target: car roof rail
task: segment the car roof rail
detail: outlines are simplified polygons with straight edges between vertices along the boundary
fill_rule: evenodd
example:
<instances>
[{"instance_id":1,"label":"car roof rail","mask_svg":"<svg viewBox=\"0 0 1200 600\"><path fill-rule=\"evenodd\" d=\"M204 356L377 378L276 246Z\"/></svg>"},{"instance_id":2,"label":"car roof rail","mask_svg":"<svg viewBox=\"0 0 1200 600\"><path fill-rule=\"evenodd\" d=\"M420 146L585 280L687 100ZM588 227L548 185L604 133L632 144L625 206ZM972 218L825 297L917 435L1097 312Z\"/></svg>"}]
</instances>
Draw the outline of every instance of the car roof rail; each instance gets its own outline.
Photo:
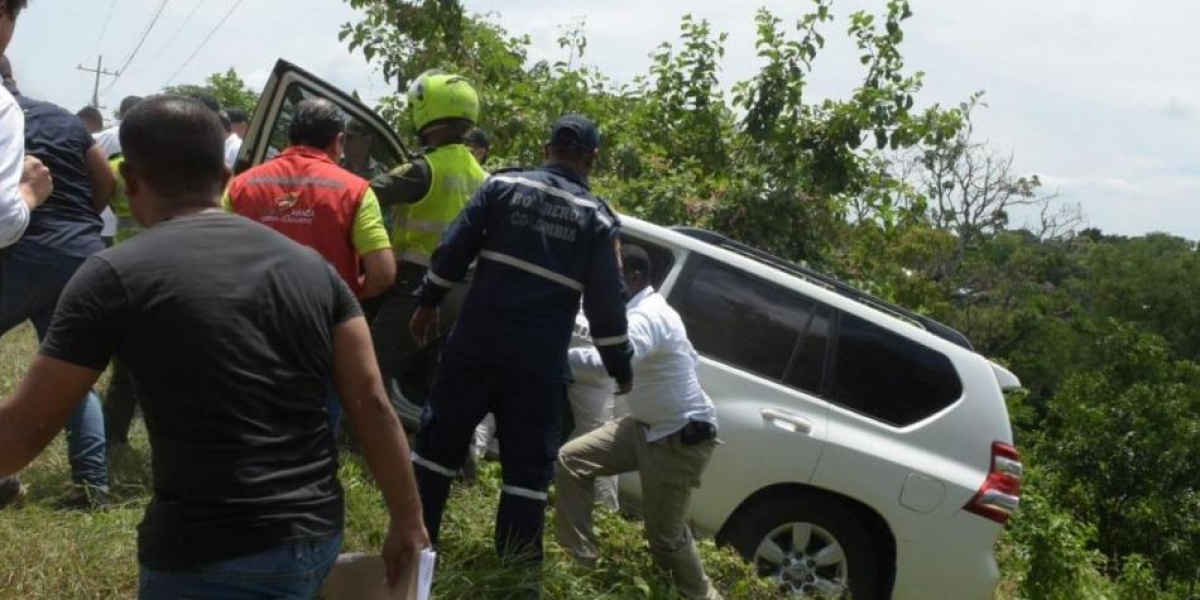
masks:
<instances>
[{"instance_id":1,"label":"car roof rail","mask_svg":"<svg viewBox=\"0 0 1200 600\"><path fill-rule=\"evenodd\" d=\"M753 247L736 241L716 232L692 227L673 227L672 230L692 238L742 255L823 287L839 294L916 325L936 336L974 352L972 344L964 334L940 322L858 289L829 275L789 261Z\"/></svg>"}]
</instances>

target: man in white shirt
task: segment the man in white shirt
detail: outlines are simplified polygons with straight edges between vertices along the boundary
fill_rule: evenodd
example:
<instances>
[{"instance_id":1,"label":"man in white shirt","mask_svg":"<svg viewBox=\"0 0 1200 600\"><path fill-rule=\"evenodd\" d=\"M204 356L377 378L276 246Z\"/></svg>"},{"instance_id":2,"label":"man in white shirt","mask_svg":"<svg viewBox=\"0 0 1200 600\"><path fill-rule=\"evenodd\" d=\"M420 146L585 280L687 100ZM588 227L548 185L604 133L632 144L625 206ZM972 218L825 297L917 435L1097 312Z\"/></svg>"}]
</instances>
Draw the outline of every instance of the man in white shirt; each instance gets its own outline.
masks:
<instances>
[{"instance_id":1,"label":"man in white shirt","mask_svg":"<svg viewBox=\"0 0 1200 600\"><path fill-rule=\"evenodd\" d=\"M24 120L23 113L13 96L0 85L0 249L9 246L19 240L28 225L30 212L42 203L52 191L52 183L49 171L38 159L24 156ZM27 0L0 0L0 55L4 54L13 36L18 15L27 4Z\"/></svg>"},{"instance_id":2,"label":"man in white shirt","mask_svg":"<svg viewBox=\"0 0 1200 600\"><path fill-rule=\"evenodd\" d=\"M688 338L681 318L650 285L651 260L642 248L629 245L622 248L622 261L628 292L628 336L634 350L633 371L638 384L627 397L630 414L572 441L562 448L556 467L556 524L558 541L569 554L587 565L596 562L599 553L593 528L592 515L596 478L639 470L642 484L645 533L655 563L670 573L684 598L709 600L722 598L706 576L685 518L692 489L699 486L700 477L716 445L716 410L701 388L696 373L697 355ZM576 378L605 372L595 348L580 347L569 349L570 363Z\"/></svg>"},{"instance_id":3,"label":"man in white shirt","mask_svg":"<svg viewBox=\"0 0 1200 600\"><path fill-rule=\"evenodd\" d=\"M136 105L142 101L142 98L138 96L127 96L122 100L117 113L117 120L112 123L108 128L94 134L94 138L109 159L122 153L119 137L120 123L121 117L133 109Z\"/></svg>"},{"instance_id":4,"label":"man in white shirt","mask_svg":"<svg viewBox=\"0 0 1200 600\"><path fill-rule=\"evenodd\" d=\"M248 129L248 118L245 111L238 109L230 109L223 117L223 121L228 121L227 136L225 143L225 158L226 166L232 169L239 153L243 142L244 137Z\"/></svg>"}]
</instances>

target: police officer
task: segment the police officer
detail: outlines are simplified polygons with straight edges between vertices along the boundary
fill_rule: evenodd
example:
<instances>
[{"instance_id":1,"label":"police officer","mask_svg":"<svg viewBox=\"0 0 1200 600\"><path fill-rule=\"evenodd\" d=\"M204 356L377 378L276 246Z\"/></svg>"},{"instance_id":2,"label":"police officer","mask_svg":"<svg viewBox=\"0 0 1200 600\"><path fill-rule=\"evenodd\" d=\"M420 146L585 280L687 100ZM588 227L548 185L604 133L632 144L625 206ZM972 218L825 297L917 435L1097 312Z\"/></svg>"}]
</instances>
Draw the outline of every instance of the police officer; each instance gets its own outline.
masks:
<instances>
[{"instance_id":1,"label":"police officer","mask_svg":"<svg viewBox=\"0 0 1200 600\"><path fill-rule=\"evenodd\" d=\"M493 412L497 421L503 482L495 532L496 549L503 557L536 563L541 562L544 511L559 439L566 387L571 378L566 356L581 295L593 337L608 373L618 382L618 393L627 393L633 386L623 298L625 291L617 254L619 222L606 203L590 194L587 177L597 159L600 137L593 122L573 114L557 121L546 146L547 164L538 170L491 176L448 231L418 294L421 306L412 319L412 335L423 343L437 336L438 307L444 296L478 258L474 282L455 326L443 348L443 356L417 438L413 459L428 531L436 541L453 476L463 464L472 432L486 413Z\"/></svg>"},{"instance_id":2,"label":"police officer","mask_svg":"<svg viewBox=\"0 0 1200 600\"><path fill-rule=\"evenodd\" d=\"M372 333L381 370L393 401L397 405L397 383L407 374L421 371L431 355L422 353L407 332L408 323L417 307L413 294L426 272L432 255L448 226L458 215L487 176L465 143L465 137L479 117L479 100L477 92L468 80L460 76L431 71L416 78L408 92L408 105L423 148L423 155L372 180L372 186L385 210L391 208L394 215L392 242L398 265L396 284L380 306L368 308L375 315L372 321ZM450 292L442 313L441 332L447 332L466 294L466 282ZM425 380L415 382L423 388Z\"/></svg>"}]
</instances>

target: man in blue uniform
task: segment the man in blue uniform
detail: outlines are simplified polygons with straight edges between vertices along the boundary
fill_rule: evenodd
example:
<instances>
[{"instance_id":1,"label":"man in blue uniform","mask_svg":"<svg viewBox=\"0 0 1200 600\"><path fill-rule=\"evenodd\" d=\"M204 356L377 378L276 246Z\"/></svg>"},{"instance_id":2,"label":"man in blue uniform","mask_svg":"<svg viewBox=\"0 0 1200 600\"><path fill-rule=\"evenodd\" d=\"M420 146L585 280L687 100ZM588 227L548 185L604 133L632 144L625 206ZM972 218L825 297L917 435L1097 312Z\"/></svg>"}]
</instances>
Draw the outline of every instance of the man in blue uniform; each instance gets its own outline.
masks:
<instances>
[{"instance_id":1,"label":"man in blue uniform","mask_svg":"<svg viewBox=\"0 0 1200 600\"><path fill-rule=\"evenodd\" d=\"M427 529L435 543L453 477L462 466L475 427L488 412L495 413L504 481L495 530L495 545L501 556L536 563L541 562L544 509L559 441L566 386L572 380L566 354L581 295L598 351L606 368L623 394L632 388L631 351L626 333L625 290L617 253L619 222L605 202L590 195L587 178L597 158L600 138L593 122L573 114L557 121L546 146L547 164L538 170L495 175L486 182L446 233L418 292L422 308L415 313L410 328L421 345L437 335L438 305L454 283L464 277L470 264L478 258L474 281L456 325L447 340L413 456Z\"/></svg>"}]
</instances>

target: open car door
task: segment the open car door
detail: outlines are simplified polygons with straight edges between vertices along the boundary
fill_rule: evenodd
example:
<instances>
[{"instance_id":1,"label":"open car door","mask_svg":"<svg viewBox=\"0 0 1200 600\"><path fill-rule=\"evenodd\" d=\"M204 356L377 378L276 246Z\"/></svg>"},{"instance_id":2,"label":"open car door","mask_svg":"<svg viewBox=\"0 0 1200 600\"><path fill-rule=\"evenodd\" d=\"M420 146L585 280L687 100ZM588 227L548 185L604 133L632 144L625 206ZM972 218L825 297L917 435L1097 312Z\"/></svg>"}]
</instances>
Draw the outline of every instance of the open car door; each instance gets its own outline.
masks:
<instances>
[{"instance_id":1,"label":"open car door","mask_svg":"<svg viewBox=\"0 0 1200 600\"><path fill-rule=\"evenodd\" d=\"M234 173L238 174L275 156L288 147L288 130L297 104L303 100L316 97L323 98L337 105L346 114L348 134L346 157L341 164L349 170L368 179L412 158L400 138L384 120L358 100L288 61L280 59L276 64L256 107L246 136L234 166Z\"/></svg>"}]
</instances>

